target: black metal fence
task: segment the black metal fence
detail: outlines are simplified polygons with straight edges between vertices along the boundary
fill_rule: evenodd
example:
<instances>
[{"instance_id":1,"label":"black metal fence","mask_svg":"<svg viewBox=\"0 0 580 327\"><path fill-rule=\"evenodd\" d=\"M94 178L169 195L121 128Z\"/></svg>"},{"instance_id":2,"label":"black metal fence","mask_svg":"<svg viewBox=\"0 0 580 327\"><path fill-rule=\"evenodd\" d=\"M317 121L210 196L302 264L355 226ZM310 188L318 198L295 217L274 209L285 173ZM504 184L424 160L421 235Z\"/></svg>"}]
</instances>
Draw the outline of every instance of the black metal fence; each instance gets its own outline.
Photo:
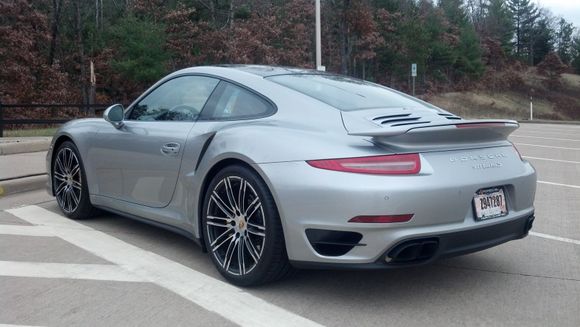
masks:
<instances>
[{"instance_id":1,"label":"black metal fence","mask_svg":"<svg viewBox=\"0 0 580 327\"><path fill-rule=\"evenodd\" d=\"M13 128L15 126L30 127L38 125L45 126L50 126L59 125L76 118L86 118L99 116L110 104L16 104L4 104L0 103L0 137L4 137L4 131L9 127ZM38 116L46 118L36 119Z\"/></svg>"}]
</instances>

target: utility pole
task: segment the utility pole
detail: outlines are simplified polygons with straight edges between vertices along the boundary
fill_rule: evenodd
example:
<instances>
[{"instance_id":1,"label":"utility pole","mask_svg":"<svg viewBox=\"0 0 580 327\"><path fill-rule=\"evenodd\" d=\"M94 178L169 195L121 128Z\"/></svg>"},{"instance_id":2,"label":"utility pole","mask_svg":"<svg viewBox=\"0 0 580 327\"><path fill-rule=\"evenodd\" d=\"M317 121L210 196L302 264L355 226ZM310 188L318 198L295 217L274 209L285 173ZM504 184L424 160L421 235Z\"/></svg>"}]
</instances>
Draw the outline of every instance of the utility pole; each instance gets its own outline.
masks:
<instances>
[{"instance_id":1,"label":"utility pole","mask_svg":"<svg viewBox=\"0 0 580 327\"><path fill-rule=\"evenodd\" d=\"M323 65L322 67L321 56L321 25L320 4L320 0L315 0L315 17L316 51L316 69L320 71L325 71L325 67Z\"/></svg>"}]
</instances>

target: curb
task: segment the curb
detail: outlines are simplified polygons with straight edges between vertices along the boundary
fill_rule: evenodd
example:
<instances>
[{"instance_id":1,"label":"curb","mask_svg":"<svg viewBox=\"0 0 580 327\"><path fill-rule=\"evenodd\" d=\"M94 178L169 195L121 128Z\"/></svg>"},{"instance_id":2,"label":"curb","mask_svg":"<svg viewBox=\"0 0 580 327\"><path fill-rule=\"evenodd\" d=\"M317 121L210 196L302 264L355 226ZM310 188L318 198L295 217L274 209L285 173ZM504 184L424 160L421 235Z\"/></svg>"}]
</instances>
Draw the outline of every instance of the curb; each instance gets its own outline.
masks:
<instances>
[{"instance_id":1,"label":"curb","mask_svg":"<svg viewBox=\"0 0 580 327\"><path fill-rule=\"evenodd\" d=\"M32 176L19 178L0 181L0 197L3 197L12 194L35 190L46 188L47 182L47 174L41 174L43 175Z\"/></svg>"},{"instance_id":2,"label":"curb","mask_svg":"<svg viewBox=\"0 0 580 327\"><path fill-rule=\"evenodd\" d=\"M14 142L0 143L0 155L5 155L22 153L37 152L46 151L50 148L51 140L28 140L26 141L18 141Z\"/></svg>"}]
</instances>

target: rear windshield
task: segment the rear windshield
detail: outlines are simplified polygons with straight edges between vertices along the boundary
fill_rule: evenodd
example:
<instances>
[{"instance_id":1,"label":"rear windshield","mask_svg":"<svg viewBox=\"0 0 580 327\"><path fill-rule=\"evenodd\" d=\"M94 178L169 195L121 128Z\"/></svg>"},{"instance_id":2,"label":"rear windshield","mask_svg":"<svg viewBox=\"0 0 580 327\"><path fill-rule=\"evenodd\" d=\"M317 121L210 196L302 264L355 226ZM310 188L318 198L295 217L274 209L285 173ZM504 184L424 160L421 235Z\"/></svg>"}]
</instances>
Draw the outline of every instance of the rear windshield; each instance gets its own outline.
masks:
<instances>
[{"instance_id":1,"label":"rear windshield","mask_svg":"<svg viewBox=\"0 0 580 327\"><path fill-rule=\"evenodd\" d=\"M403 94L379 85L361 80L334 75L300 74L294 74L290 75L279 75L267 77L267 79L314 98L344 111L375 108L425 108L436 109L436 108L424 102Z\"/></svg>"}]
</instances>

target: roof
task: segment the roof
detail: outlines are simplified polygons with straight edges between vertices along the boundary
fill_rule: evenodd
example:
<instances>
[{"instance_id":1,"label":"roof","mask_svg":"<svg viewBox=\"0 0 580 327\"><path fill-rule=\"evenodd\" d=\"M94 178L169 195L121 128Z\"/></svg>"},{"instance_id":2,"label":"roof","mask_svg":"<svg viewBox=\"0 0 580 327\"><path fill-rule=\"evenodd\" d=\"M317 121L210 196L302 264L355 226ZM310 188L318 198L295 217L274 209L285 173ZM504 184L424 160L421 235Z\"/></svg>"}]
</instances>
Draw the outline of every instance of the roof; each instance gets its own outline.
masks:
<instances>
[{"instance_id":1,"label":"roof","mask_svg":"<svg viewBox=\"0 0 580 327\"><path fill-rule=\"evenodd\" d=\"M256 65L239 65L220 65L217 67L222 67L231 68L263 77L278 75L295 74L326 74L323 72L312 69L278 66Z\"/></svg>"}]
</instances>

